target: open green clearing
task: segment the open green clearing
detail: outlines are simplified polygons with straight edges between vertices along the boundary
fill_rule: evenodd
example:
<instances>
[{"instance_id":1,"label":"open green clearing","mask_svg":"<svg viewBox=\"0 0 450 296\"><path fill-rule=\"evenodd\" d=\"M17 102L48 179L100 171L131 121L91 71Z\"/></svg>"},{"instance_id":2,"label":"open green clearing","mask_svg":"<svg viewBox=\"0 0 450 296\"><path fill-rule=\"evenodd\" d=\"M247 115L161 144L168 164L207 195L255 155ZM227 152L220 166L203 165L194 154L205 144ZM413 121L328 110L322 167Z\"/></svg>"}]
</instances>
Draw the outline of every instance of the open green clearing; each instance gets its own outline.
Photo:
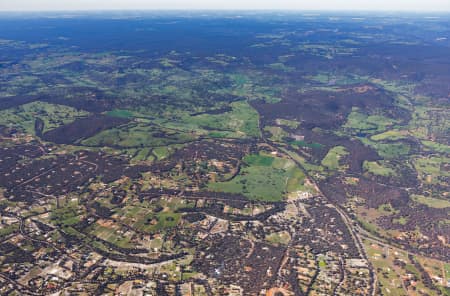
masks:
<instances>
[{"instance_id":1,"label":"open green clearing","mask_svg":"<svg viewBox=\"0 0 450 296\"><path fill-rule=\"evenodd\" d=\"M233 193L242 193L250 199L266 201L278 201L282 200L286 193L301 190L303 189L303 182L305 177L302 171L297 167L293 161L287 159L260 154L253 154L243 158L244 164L239 174L231 180L226 182L213 182L208 184L208 189L215 191L219 191Z\"/></svg>"},{"instance_id":2,"label":"open green clearing","mask_svg":"<svg viewBox=\"0 0 450 296\"><path fill-rule=\"evenodd\" d=\"M373 135L371 138L371 140L377 141L388 140L394 140L392 141L408 138L408 132L406 131L394 130L390 130L379 134Z\"/></svg>"},{"instance_id":3,"label":"open green clearing","mask_svg":"<svg viewBox=\"0 0 450 296\"><path fill-rule=\"evenodd\" d=\"M345 132L351 135L366 134L374 134L383 132L396 123L396 121L392 119L378 114L374 115L369 115L361 112L359 108L353 107L351 112L347 118L347 122L342 126Z\"/></svg>"},{"instance_id":4,"label":"open green clearing","mask_svg":"<svg viewBox=\"0 0 450 296\"><path fill-rule=\"evenodd\" d=\"M286 245L288 244L291 239L291 238L290 234L286 231L282 231L278 232L272 233L266 236L266 240L271 243L273 244L280 245L278 244Z\"/></svg>"},{"instance_id":5,"label":"open green clearing","mask_svg":"<svg viewBox=\"0 0 450 296\"><path fill-rule=\"evenodd\" d=\"M263 129L266 131L270 132L271 135L270 140L277 142L281 142L283 139L283 138L288 136L289 134L280 127L278 126L267 126Z\"/></svg>"},{"instance_id":6,"label":"open green clearing","mask_svg":"<svg viewBox=\"0 0 450 296\"><path fill-rule=\"evenodd\" d=\"M444 169L445 166L450 166L450 158L444 157L425 157L421 158L414 159L414 166L418 173L420 178L427 183L436 184L440 183L445 184L445 178L450 176L450 172Z\"/></svg>"},{"instance_id":7,"label":"open green clearing","mask_svg":"<svg viewBox=\"0 0 450 296\"><path fill-rule=\"evenodd\" d=\"M301 140L297 140L289 142L289 144L299 147L305 147L313 149L319 149L323 147L323 145L319 143L309 142L308 142Z\"/></svg>"},{"instance_id":8,"label":"open green clearing","mask_svg":"<svg viewBox=\"0 0 450 296\"><path fill-rule=\"evenodd\" d=\"M412 119L408 125L409 131L417 137L423 140L429 140L443 138L447 137L450 129L450 111L448 106L436 106L432 107L428 106L419 106L421 105L415 107L414 111L412 114ZM440 142L445 143L445 140Z\"/></svg>"},{"instance_id":9,"label":"open green clearing","mask_svg":"<svg viewBox=\"0 0 450 296\"><path fill-rule=\"evenodd\" d=\"M425 147L440 153L445 153L450 154L450 146L439 143L432 141L424 140L420 142L425 146Z\"/></svg>"},{"instance_id":10,"label":"open green clearing","mask_svg":"<svg viewBox=\"0 0 450 296\"><path fill-rule=\"evenodd\" d=\"M445 263L444 266L445 271L447 279L448 278L450 278L450 263Z\"/></svg>"},{"instance_id":11,"label":"open green clearing","mask_svg":"<svg viewBox=\"0 0 450 296\"><path fill-rule=\"evenodd\" d=\"M130 225L136 230L149 233L154 233L166 230L177 226L181 218L181 213L177 213L176 210L182 207L189 207L193 205L189 204L183 204L177 199L173 199L169 201L165 200L161 200L156 204L151 204L145 203L139 206L133 205L131 204L117 210L113 216L119 218L122 222Z\"/></svg>"},{"instance_id":12,"label":"open green clearing","mask_svg":"<svg viewBox=\"0 0 450 296\"><path fill-rule=\"evenodd\" d=\"M0 111L0 125L3 125L18 128L30 134L34 134L35 132L34 127L36 118L42 119L44 123L43 133L47 131L72 122L78 118L86 117L90 114L87 112L63 105L51 104L39 101L36 101L31 103L26 104L13 108Z\"/></svg>"},{"instance_id":13,"label":"open green clearing","mask_svg":"<svg viewBox=\"0 0 450 296\"><path fill-rule=\"evenodd\" d=\"M123 231L114 224L110 227L103 226L97 223L95 223L87 229L90 235L93 235L99 238L115 245L122 248L131 248L136 246L131 242L131 235L124 235Z\"/></svg>"},{"instance_id":14,"label":"open green clearing","mask_svg":"<svg viewBox=\"0 0 450 296\"><path fill-rule=\"evenodd\" d=\"M259 137L258 118L258 114L245 100L231 103L232 111L220 114L205 114L183 118L185 123L196 126L201 129L223 131L228 132L224 134L233 137Z\"/></svg>"},{"instance_id":15,"label":"open green clearing","mask_svg":"<svg viewBox=\"0 0 450 296\"><path fill-rule=\"evenodd\" d=\"M420 195L412 195L411 198L416 202L427 205L428 206L434 208L450 208L450 201L448 200L441 199L429 197L427 197Z\"/></svg>"},{"instance_id":16,"label":"open green clearing","mask_svg":"<svg viewBox=\"0 0 450 296\"><path fill-rule=\"evenodd\" d=\"M195 136L189 133L176 131L168 129L160 128L160 127L145 123L131 123L120 127L107 130L101 132L92 137L82 141L82 144L89 146L100 146L137 147L158 147L173 144L190 142L196 138Z\"/></svg>"},{"instance_id":17,"label":"open green clearing","mask_svg":"<svg viewBox=\"0 0 450 296\"><path fill-rule=\"evenodd\" d=\"M120 109L115 109L106 113L106 115L116 117L126 118L130 118L134 117L134 113L132 111Z\"/></svg>"},{"instance_id":18,"label":"open green clearing","mask_svg":"<svg viewBox=\"0 0 450 296\"><path fill-rule=\"evenodd\" d=\"M59 224L63 227L69 227L74 225L80 222L81 220L82 212L82 208L78 206L78 203L74 202L72 202L60 208L55 208L52 212L50 218L52 222L58 225Z\"/></svg>"},{"instance_id":19,"label":"open green clearing","mask_svg":"<svg viewBox=\"0 0 450 296\"><path fill-rule=\"evenodd\" d=\"M398 141L394 142L372 141L367 138L363 137L358 137L358 139L366 145L371 147L376 150L379 155L385 159L397 159L408 156L411 150L411 145L406 142Z\"/></svg>"},{"instance_id":20,"label":"open green clearing","mask_svg":"<svg viewBox=\"0 0 450 296\"><path fill-rule=\"evenodd\" d=\"M332 170L336 170L342 167L339 162L344 157L350 153L342 146L337 146L332 148L331 148L321 162L323 166L327 167L327 168Z\"/></svg>"},{"instance_id":21,"label":"open green clearing","mask_svg":"<svg viewBox=\"0 0 450 296\"><path fill-rule=\"evenodd\" d=\"M198 115L192 115L185 111L179 110L174 110L167 114L163 113L157 118L140 119L125 126L104 131L84 141L83 144L90 146L109 146L132 147L159 147L172 144L189 142L195 140L200 136L204 137L219 138L237 138L260 137L258 113L245 101L239 101L231 103L231 111L218 114L210 114L206 113ZM123 110L117 110L112 113L118 116L131 116L131 112Z\"/></svg>"},{"instance_id":22,"label":"open green clearing","mask_svg":"<svg viewBox=\"0 0 450 296\"><path fill-rule=\"evenodd\" d=\"M395 170L391 168L386 166L382 161L364 161L363 166L364 171L366 171L374 175L386 176L386 177L390 176L394 176L397 172Z\"/></svg>"},{"instance_id":23,"label":"open green clearing","mask_svg":"<svg viewBox=\"0 0 450 296\"><path fill-rule=\"evenodd\" d=\"M151 152L150 148L144 148L142 149L138 149L133 155L132 162L137 162L141 161L150 160L152 159L150 154Z\"/></svg>"},{"instance_id":24,"label":"open green clearing","mask_svg":"<svg viewBox=\"0 0 450 296\"><path fill-rule=\"evenodd\" d=\"M294 129L298 127L300 123L298 121L285 119L276 119L276 124L279 125L285 126L287 127L294 128Z\"/></svg>"},{"instance_id":25,"label":"open green clearing","mask_svg":"<svg viewBox=\"0 0 450 296\"><path fill-rule=\"evenodd\" d=\"M269 64L269 67L275 70L279 70L287 72L291 72L295 70L295 68L293 67L287 66L283 63L279 62L280 63L275 63Z\"/></svg>"},{"instance_id":26,"label":"open green clearing","mask_svg":"<svg viewBox=\"0 0 450 296\"><path fill-rule=\"evenodd\" d=\"M325 84L336 85L346 85L359 83L367 81L365 77L361 77L354 75L337 75L325 72L321 72L314 75L309 75L305 77L313 81ZM304 47L307 48L309 47Z\"/></svg>"}]
</instances>

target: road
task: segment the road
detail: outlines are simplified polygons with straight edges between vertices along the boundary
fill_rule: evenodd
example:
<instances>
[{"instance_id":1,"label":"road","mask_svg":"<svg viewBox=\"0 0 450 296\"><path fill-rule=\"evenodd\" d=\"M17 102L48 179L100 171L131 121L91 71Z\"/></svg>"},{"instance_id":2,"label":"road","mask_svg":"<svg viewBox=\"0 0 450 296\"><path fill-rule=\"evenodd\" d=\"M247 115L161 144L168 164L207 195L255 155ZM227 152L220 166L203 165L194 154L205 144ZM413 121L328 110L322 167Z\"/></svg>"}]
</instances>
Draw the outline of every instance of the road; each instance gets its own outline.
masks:
<instances>
[{"instance_id":1,"label":"road","mask_svg":"<svg viewBox=\"0 0 450 296\"><path fill-rule=\"evenodd\" d=\"M311 181L315 183L319 194L325 198L331 206L334 209L338 212L352 237L353 241L359 252L360 256L368 262L371 275L370 281L368 289L372 296L376 296L378 281L376 273L370 263L359 232L355 229L353 221L342 208L334 204L334 201L321 192L320 188L317 185L318 183L316 179L312 176L309 173L303 166L300 162L284 151L275 143L264 138L262 140L274 150L290 159L296 164ZM344 275L341 279L339 286L343 284L343 277L345 280L345 272Z\"/></svg>"}]
</instances>

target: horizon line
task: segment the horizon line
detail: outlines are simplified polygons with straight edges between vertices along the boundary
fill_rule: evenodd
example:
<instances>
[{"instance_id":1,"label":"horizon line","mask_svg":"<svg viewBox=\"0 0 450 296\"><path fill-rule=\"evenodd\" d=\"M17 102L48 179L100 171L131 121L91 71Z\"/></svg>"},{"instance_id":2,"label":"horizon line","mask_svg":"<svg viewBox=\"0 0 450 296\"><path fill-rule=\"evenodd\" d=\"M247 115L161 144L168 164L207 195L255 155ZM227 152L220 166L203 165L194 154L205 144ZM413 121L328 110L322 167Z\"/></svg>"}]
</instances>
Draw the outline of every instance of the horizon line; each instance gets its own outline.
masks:
<instances>
[{"instance_id":1,"label":"horizon line","mask_svg":"<svg viewBox=\"0 0 450 296\"><path fill-rule=\"evenodd\" d=\"M206 12L204 11L213 12L281 12L288 13L311 12L356 12L369 13L373 12L394 13L415 13L419 14L432 13L445 14L450 13L450 10L434 9L430 10L408 9L400 9L396 10L388 9L341 9L337 8L333 9L305 9L297 8L299 9L285 8L254 8L250 9L244 8L109 8L105 9L95 8L93 9L50 9L38 10L32 9L28 10L10 9L5 9L7 10L0 9L0 13L51 13L86 12L178 12Z\"/></svg>"}]
</instances>

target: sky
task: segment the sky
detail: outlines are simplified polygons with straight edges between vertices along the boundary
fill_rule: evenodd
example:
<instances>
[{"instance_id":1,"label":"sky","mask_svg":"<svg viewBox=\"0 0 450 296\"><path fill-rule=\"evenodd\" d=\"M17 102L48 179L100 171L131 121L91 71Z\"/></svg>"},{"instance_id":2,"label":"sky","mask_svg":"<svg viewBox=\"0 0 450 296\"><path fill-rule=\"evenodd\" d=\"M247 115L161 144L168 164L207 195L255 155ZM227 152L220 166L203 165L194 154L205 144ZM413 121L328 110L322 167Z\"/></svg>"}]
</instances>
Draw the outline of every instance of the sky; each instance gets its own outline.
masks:
<instances>
[{"instance_id":1,"label":"sky","mask_svg":"<svg viewBox=\"0 0 450 296\"><path fill-rule=\"evenodd\" d=\"M237 10L242 9L246 10L265 9L300 10L361 10L368 11L373 10L380 11L414 11L418 12L433 11L450 11L450 0L0 0L0 11L38 11L71 10L133 10L148 9L152 10L171 9L188 9L197 10L201 9L228 10Z\"/></svg>"}]
</instances>

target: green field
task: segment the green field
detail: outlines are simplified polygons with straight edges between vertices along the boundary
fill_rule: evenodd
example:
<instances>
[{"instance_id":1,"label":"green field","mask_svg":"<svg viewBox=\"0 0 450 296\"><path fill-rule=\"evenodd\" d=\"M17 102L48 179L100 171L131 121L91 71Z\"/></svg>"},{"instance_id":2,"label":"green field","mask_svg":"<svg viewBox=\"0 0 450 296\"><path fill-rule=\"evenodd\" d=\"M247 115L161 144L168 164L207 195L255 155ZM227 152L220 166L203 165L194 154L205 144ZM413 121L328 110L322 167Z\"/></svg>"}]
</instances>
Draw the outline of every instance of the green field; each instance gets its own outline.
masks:
<instances>
[{"instance_id":1,"label":"green field","mask_svg":"<svg viewBox=\"0 0 450 296\"><path fill-rule=\"evenodd\" d=\"M106 113L106 115L116 117L126 118L130 118L134 117L134 113L132 111L120 109L115 109Z\"/></svg>"},{"instance_id":2,"label":"green field","mask_svg":"<svg viewBox=\"0 0 450 296\"><path fill-rule=\"evenodd\" d=\"M276 126L267 126L263 129L266 131L270 132L271 135L270 140L277 142L281 142L283 139L283 138L288 136L289 134L280 127Z\"/></svg>"},{"instance_id":3,"label":"green field","mask_svg":"<svg viewBox=\"0 0 450 296\"><path fill-rule=\"evenodd\" d=\"M312 143L301 140L296 140L294 141L290 141L289 144L300 147L305 147L315 149L319 149L323 147L323 145L319 143Z\"/></svg>"},{"instance_id":4,"label":"green field","mask_svg":"<svg viewBox=\"0 0 450 296\"><path fill-rule=\"evenodd\" d=\"M376 175L385 176L387 177L396 175L396 171L393 169L384 165L385 164L381 161L364 161L363 166L364 171L366 171L372 174Z\"/></svg>"},{"instance_id":5,"label":"green field","mask_svg":"<svg viewBox=\"0 0 450 296\"><path fill-rule=\"evenodd\" d=\"M218 114L211 114L205 113L197 115L193 115L185 110L175 109L167 113L163 113L156 117L144 121L159 126L164 126L164 128L169 129L194 136L199 136L215 138L241 138L260 137L259 124L259 116L255 109L250 106L247 101L237 101L230 104L231 111Z\"/></svg>"},{"instance_id":6,"label":"green field","mask_svg":"<svg viewBox=\"0 0 450 296\"><path fill-rule=\"evenodd\" d=\"M41 118L44 122L44 127L43 132L47 131L72 122L78 118L86 117L90 114L87 112L63 105L51 104L39 101L36 101L31 103L25 104L15 108L12 108L0 111L0 125L3 125L18 128L29 134L35 134L34 127L36 118Z\"/></svg>"},{"instance_id":7,"label":"green field","mask_svg":"<svg viewBox=\"0 0 450 296\"><path fill-rule=\"evenodd\" d=\"M90 235L93 235L99 238L115 245L122 248L131 248L136 246L131 242L130 235L125 235L118 231L122 229L117 229L117 226L113 227L109 227L98 225L100 224L95 223L87 229Z\"/></svg>"},{"instance_id":8,"label":"green field","mask_svg":"<svg viewBox=\"0 0 450 296\"><path fill-rule=\"evenodd\" d=\"M260 155L252 154L254 155L249 155L244 158L244 160L247 165L254 166L259 166L268 167L272 166L272 165L275 160L275 158L271 156L264 155Z\"/></svg>"},{"instance_id":9,"label":"green field","mask_svg":"<svg viewBox=\"0 0 450 296\"><path fill-rule=\"evenodd\" d=\"M344 157L349 154L345 147L341 146L337 146L332 148L331 148L321 162L321 164L331 170L336 170L343 167L340 164L340 160Z\"/></svg>"},{"instance_id":10,"label":"green field","mask_svg":"<svg viewBox=\"0 0 450 296\"><path fill-rule=\"evenodd\" d=\"M149 157L151 149L149 148L142 148L144 149L139 149L136 151L132 160L132 162L136 162L148 160L151 160L151 157Z\"/></svg>"},{"instance_id":11,"label":"green field","mask_svg":"<svg viewBox=\"0 0 450 296\"><path fill-rule=\"evenodd\" d=\"M382 115L369 115L362 112L357 107L353 107L352 112L348 115L346 123L342 127L346 133L348 133L351 135L356 135L360 133L372 134L379 133L384 131L397 122L390 118L388 118Z\"/></svg>"},{"instance_id":12,"label":"green field","mask_svg":"<svg viewBox=\"0 0 450 296\"><path fill-rule=\"evenodd\" d=\"M408 125L409 131L413 134L419 139L428 141L433 140L433 142L440 142L443 144L447 141L443 140L443 141L438 140L447 137L449 132L450 126L450 112L448 106L436 104L436 105L432 107L426 106L416 106L412 115L412 119ZM422 100L426 100L426 98L419 98Z\"/></svg>"},{"instance_id":13,"label":"green field","mask_svg":"<svg viewBox=\"0 0 450 296\"><path fill-rule=\"evenodd\" d=\"M406 131L394 130L390 130L385 132L371 136L371 140L375 141L392 140L394 141L397 140L408 138L408 132Z\"/></svg>"},{"instance_id":14,"label":"green field","mask_svg":"<svg viewBox=\"0 0 450 296\"><path fill-rule=\"evenodd\" d=\"M269 64L269 67L275 70L279 70L287 72L291 72L295 70L295 68L294 67L286 66L285 64L281 63L271 63L273 64Z\"/></svg>"},{"instance_id":15,"label":"green field","mask_svg":"<svg viewBox=\"0 0 450 296\"><path fill-rule=\"evenodd\" d=\"M81 220L80 215L81 217L81 212L79 212L83 209L76 204L78 203L71 203L63 207L54 209L50 217L53 222L53 223L62 225L62 227L68 227L76 224L80 222Z\"/></svg>"},{"instance_id":16,"label":"green field","mask_svg":"<svg viewBox=\"0 0 450 296\"><path fill-rule=\"evenodd\" d=\"M287 193L303 189L304 174L291 160L259 154L246 156L244 160L245 165L241 169L240 173L234 178L227 182L214 182L208 184L208 189L215 191L219 191L233 193L242 193L250 199L266 201L281 201Z\"/></svg>"},{"instance_id":17,"label":"green field","mask_svg":"<svg viewBox=\"0 0 450 296\"><path fill-rule=\"evenodd\" d=\"M450 278L450 263L445 263L447 264L444 264L445 273L447 278Z\"/></svg>"},{"instance_id":18,"label":"green field","mask_svg":"<svg viewBox=\"0 0 450 296\"><path fill-rule=\"evenodd\" d=\"M153 233L175 227L179 222L182 214L170 212L161 212L156 214L150 213L145 215L139 216L137 221L132 225L137 229L144 232Z\"/></svg>"},{"instance_id":19,"label":"green field","mask_svg":"<svg viewBox=\"0 0 450 296\"><path fill-rule=\"evenodd\" d=\"M333 84L338 85L345 85L359 83L364 82L366 81L365 77L361 77L353 75L337 75L325 72L321 72L314 75L309 75L305 77L314 81L326 84L333 82ZM304 47L307 48L309 47Z\"/></svg>"},{"instance_id":20,"label":"green field","mask_svg":"<svg viewBox=\"0 0 450 296\"><path fill-rule=\"evenodd\" d=\"M440 153L445 153L450 154L450 146L435 142L426 140L422 140L421 142L425 147Z\"/></svg>"},{"instance_id":21,"label":"green field","mask_svg":"<svg viewBox=\"0 0 450 296\"><path fill-rule=\"evenodd\" d=\"M161 199L157 204L149 204L145 203L140 206L132 205L127 205L126 207L119 209L114 216L120 217L120 220L125 223L130 225L137 230L149 233L154 233L166 230L177 226L181 218L181 213L174 212L179 208L184 206L189 207L189 204L183 204L178 200L173 200L169 202ZM155 211L155 207L161 207L159 211Z\"/></svg>"},{"instance_id":22,"label":"green field","mask_svg":"<svg viewBox=\"0 0 450 296\"><path fill-rule=\"evenodd\" d=\"M290 234L286 231L282 231L280 232L272 233L266 236L266 240L271 243L279 245L279 244L283 245L287 245L291 239Z\"/></svg>"},{"instance_id":23,"label":"green field","mask_svg":"<svg viewBox=\"0 0 450 296\"><path fill-rule=\"evenodd\" d=\"M153 149L153 153L156 157L158 160L166 158L169 154L170 156L171 151L170 147L157 147Z\"/></svg>"},{"instance_id":24,"label":"green field","mask_svg":"<svg viewBox=\"0 0 450 296\"><path fill-rule=\"evenodd\" d=\"M279 125L286 126L294 129L298 127L300 123L298 121L285 119L279 119L281 118L277 119L276 120L276 124Z\"/></svg>"},{"instance_id":25,"label":"green field","mask_svg":"<svg viewBox=\"0 0 450 296\"><path fill-rule=\"evenodd\" d=\"M412 195L411 198L416 202L427 205L428 206L434 208L450 208L450 200L434 198L430 197L426 197L421 195Z\"/></svg>"},{"instance_id":26,"label":"green field","mask_svg":"<svg viewBox=\"0 0 450 296\"><path fill-rule=\"evenodd\" d=\"M117 146L126 148L141 147L158 147L173 144L179 144L189 142L197 138L190 133L174 131L169 129L165 129L146 123L133 123L124 126L103 131L90 138L82 141L82 144L89 146Z\"/></svg>"},{"instance_id":27,"label":"green field","mask_svg":"<svg viewBox=\"0 0 450 296\"><path fill-rule=\"evenodd\" d=\"M379 155L385 159L389 160L393 159L397 159L408 156L411 150L411 146L406 142L399 141L395 142L372 141L366 138L361 137L357 138L366 145L371 147L376 150Z\"/></svg>"},{"instance_id":28,"label":"green field","mask_svg":"<svg viewBox=\"0 0 450 296\"><path fill-rule=\"evenodd\" d=\"M427 183L434 184L440 184L438 183L446 184L446 177L450 177L450 172L444 169L444 166L450 166L450 158L444 157L439 157L426 157L418 158L414 160L414 166L418 173L420 179Z\"/></svg>"},{"instance_id":29,"label":"green field","mask_svg":"<svg viewBox=\"0 0 450 296\"><path fill-rule=\"evenodd\" d=\"M193 125L198 129L216 130L217 131L226 132L225 135L232 137L259 137L260 135L258 124L258 114L245 100L231 103L232 111L220 114L204 114L195 116L185 117L182 120L188 125Z\"/></svg>"}]
</instances>

